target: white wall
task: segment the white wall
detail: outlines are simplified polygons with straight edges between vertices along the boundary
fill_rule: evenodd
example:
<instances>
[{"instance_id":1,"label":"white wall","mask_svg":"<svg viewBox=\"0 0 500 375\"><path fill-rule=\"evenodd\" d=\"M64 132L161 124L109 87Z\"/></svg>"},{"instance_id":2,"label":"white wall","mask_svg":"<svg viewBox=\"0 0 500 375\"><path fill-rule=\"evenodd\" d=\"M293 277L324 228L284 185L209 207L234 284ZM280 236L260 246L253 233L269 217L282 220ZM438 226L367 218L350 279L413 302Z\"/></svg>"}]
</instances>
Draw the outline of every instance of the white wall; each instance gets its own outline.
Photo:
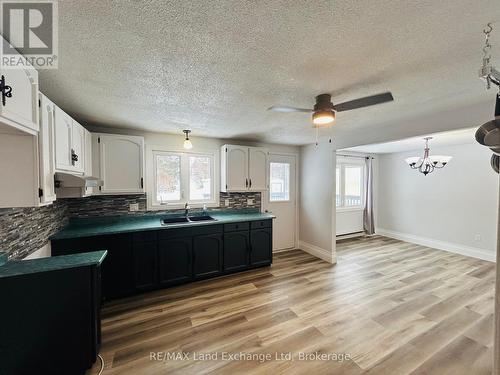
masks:
<instances>
[{"instance_id":1,"label":"white wall","mask_svg":"<svg viewBox=\"0 0 500 375\"><path fill-rule=\"evenodd\" d=\"M419 155L422 151L387 154L379 156L378 215L377 233L391 236L412 242L491 260L495 258L498 199L498 176L491 168L489 162L492 152L471 140L470 144L433 148L431 142L431 154L451 155L453 159L444 169L440 169L426 176L409 168L404 161L406 157Z\"/></svg>"},{"instance_id":2,"label":"white wall","mask_svg":"<svg viewBox=\"0 0 500 375\"><path fill-rule=\"evenodd\" d=\"M318 146L310 145L301 147L300 168L300 190L299 209L300 226L299 245L301 249L332 263L335 262L335 167L335 152L331 144L322 141Z\"/></svg>"}]
</instances>

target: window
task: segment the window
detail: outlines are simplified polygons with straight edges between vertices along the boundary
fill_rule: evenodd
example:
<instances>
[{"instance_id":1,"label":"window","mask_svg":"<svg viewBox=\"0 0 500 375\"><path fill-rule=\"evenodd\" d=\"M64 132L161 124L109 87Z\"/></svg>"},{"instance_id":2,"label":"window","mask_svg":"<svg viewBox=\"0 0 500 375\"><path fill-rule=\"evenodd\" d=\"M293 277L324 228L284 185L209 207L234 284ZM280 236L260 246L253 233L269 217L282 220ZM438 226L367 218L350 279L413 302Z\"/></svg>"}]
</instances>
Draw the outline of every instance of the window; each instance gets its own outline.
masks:
<instances>
[{"instance_id":1,"label":"window","mask_svg":"<svg viewBox=\"0 0 500 375\"><path fill-rule=\"evenodd\" d=\"M269 197L271 202L290 201L290 163L280 163L270 162L270 193Z\"/></svg>"},{"instance_id":2,"label":"window","mask_svg":"<svg viewBox=\"0 0 500 375\"><path fill-rule=\"evenodd\" d=\"M359 208L363 207L364 165L351 163L339 162L338 161L336 171L336 208Z\"/></svg>"},{"instance_id":3,"label":"window","mask_svg":"<svg viewBox=\"0 0 500 375\"><path fill-rule=\"evenodd\" d=\"M162 205L176 205L181 206L186 202L193 204L217 204L214 173L215 169L215 160L214 155L208 154L183 153L159 151L153 151L154 190L152 193L151 205L158 208Z\"/></svg>"}]
</instances>

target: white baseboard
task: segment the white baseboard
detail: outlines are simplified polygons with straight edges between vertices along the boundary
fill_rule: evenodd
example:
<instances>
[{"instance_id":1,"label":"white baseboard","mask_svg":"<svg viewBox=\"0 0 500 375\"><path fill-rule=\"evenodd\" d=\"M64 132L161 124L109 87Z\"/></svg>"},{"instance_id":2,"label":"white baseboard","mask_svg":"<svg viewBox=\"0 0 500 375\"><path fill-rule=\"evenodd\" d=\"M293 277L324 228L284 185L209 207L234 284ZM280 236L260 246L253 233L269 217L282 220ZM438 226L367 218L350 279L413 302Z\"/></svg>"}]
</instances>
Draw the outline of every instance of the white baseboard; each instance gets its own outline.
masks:
<instances>
[{"instance_id":1,"label":"white baseboard","mask_svg":"<svg viewBox=\"0 0 500 375\"><path fill-rule=\"evenodd\" d=\"M362 237L366 235L364 231L359 232L351 233L339 235L336 236L336 240L350 239L351 238Z\"/></svg>"},{"instance_id":2,"label":"white baseboard","mask_svg":"<svg viewBox=\"0 0 500 375\"><path fill-rule=\"evenodd\" d=\"M380 228L376 228L376 234L424 246L446 251L493 262L496 262L496 252L478 248L471 247L454 243L408 234Z\"/></svg>"},{"instance_id":3,"label":"white baseboard","mask_svg":"<svg viewBox=\"0 0 500 375\"><path fill-rule=\"evenodd\" d=\"M312 255L328 262L332 264L336 264L336 258L332 252L314 245L307 243L303 241L299 241L299 248L304 251Z\"/></svg>"}]
</instances>

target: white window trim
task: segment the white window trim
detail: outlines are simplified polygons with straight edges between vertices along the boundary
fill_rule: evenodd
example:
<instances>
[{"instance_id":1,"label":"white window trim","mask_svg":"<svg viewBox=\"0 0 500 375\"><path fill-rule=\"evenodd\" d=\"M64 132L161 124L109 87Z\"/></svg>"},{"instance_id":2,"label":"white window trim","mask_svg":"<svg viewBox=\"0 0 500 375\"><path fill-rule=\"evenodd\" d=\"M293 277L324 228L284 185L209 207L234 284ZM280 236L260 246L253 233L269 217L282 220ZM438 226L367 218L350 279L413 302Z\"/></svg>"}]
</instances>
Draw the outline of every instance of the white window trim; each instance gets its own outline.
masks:
<instances>
[{"instance_id":1,"label":"white window trim","mask_svg":"<svg viewBox=\"0 0 500 375\"><path fill-rule=\"evenodd\" d=\"M356 206L336 206L336 212L363 211L365 206L365 192L366 170L366 166L364 160L356 160L352 158L337 157L336 168L340 168L340 179L339 184L341 189L340 194L341 198L346 194L344 193L345 187L343 183L345 177L345 167L354 166L358 166L362 168L362 175L363 177L361 183L361 204Z\"/></svg>"},{"instance_id":2,"label":"white window trim","mask_svg":"<svg viewBox=\"0 0 500 375\"><path fill-rule=\"evenodd\" d=\"M178 209L184 208L186 202L191 208L216 207L220 207L220 175L219 150L203 150L199 149L195 150L176 149L168 148L164 146L146 146L146 168L147 190L147 209L151 211ZM212 157L212 161L213 178L212 183L213 199L209 201L189 201L189 186L188 181L189 165L188 158L181 158L181 190L184 186L184 199L181 192L181 200L174 202L166 202L162 204L156 202L156 156L158 154L176 154L207 156Z\"/></svg>"},{"instance_id":3,"label":"white window trim","mask_svg":"<svg viewBox=\"0 0 500 375\"><path fill-rule=\"evenodd\" d=\"M271 180L270 176L271 170L271 164L273 163L284 164L288 164L290 169L292 168L291 164L287 162L271 162L271 160L268 164L268 169L269 177L268 175L269 181L269 186L268 201L273 204L276 203L289 203L291 202L290 195L290 191L289 194L289 199L285 200L271 200ZM293 184L292 183L292 182L289 175L289 185ZM290 190L290 185L289 188Z\"/></svg>"}]
</instances>

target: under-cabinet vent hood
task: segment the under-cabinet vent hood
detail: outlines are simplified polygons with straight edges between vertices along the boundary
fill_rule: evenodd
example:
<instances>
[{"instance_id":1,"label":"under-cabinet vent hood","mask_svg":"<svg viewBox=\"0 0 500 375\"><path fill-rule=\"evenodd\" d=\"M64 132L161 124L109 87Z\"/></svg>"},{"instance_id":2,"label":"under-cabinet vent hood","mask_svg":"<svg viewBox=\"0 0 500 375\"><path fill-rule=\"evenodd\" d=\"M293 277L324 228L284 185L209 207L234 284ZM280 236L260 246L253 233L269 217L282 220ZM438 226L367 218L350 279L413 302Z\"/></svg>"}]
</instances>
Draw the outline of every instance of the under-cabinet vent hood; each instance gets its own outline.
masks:
<instances>
[{"instance_id":1,"label":"under-cabinet vent hood","mask_svg":"<svg viewBox=\"0 0 500 375\"><path fill-rule=\"evenodd\" d=\"M55 183L57 188L75 188L98 187L103 185L103 181L96 177L90 176L83 176L66 173L59 172L55 174Z\"/></svg>"}]
</instances>

